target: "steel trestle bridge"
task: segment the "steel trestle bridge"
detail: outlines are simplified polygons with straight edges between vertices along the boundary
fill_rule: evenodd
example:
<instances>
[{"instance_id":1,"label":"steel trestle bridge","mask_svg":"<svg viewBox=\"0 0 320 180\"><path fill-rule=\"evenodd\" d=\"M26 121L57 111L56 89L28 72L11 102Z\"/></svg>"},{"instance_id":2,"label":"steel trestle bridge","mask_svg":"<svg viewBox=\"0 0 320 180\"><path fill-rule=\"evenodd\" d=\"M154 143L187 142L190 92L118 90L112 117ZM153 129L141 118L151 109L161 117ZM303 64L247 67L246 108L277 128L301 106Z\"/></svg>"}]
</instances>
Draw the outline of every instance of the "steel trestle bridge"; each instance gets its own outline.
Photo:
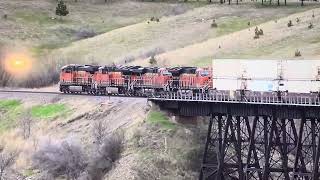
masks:
<instances>
[{"instance_id":1,"label":"steel trestle bridge","mask_svg":"<svg viewBox=\"0 0 320 180\"><path fill-rule=\"evenodd\" d=\"M240 91L236 92L226 91L214 91L207 93L186 93L172 92L155 94L149 97L149 100L157 104L162 108L169 110L179 115L186 116L209 116L208 130L199 179L237 179L241 180L248 179L257 179L261 180L276 179L298 179L315 180L319 179L320 135L320 103L318 94L306 93L264 92L250 92Z\"/></svg>"}]
</instances>

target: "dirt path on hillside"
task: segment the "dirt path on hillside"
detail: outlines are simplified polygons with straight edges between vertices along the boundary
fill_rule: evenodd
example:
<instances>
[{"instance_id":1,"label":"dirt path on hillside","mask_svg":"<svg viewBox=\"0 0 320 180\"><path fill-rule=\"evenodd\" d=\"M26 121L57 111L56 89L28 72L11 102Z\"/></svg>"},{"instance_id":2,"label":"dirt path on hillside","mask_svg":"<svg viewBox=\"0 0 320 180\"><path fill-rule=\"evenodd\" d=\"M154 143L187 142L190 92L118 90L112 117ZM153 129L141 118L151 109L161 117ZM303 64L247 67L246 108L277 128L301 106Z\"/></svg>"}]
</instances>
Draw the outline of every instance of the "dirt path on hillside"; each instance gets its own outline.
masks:
<instances>
[{"instance_id":1,"label":"dirt path on hillside","mask_svg":"<svg viewBox=\"0 0 320 180\"><path fill-rule=\"evenodd\" d=\"M189 64L193 61L201 58L210 56L214 59L216 54L221 53L229 53L243 51L253 48L269 45L271 46L273 43L277 42L291 38L295 36L305 36L310 32L307 27L310 22L316 23L320 21L320 8L304 12L294 14L276 21L272 21L259 25L259 28L262 28L265 34L258 39L253 40L254 32L254 28L251 28L240 31L216 38L213 38L201 43L196 44L162 54L156 57L160 62L164 61L170 65L171 64L178 65L176 64L184 65ZM134 63L139 64L148 65L148 59L144 59ZM294 26L288 28L287 24L291 19L294 25ZM316 33L320 25L316 25L313 31ZM300 21L297 25L296 20L298 17ZM315 18L312 17L313 12L315 14ZM314 56L316 58L320 56Z\"/></svg>"}]
</instances>

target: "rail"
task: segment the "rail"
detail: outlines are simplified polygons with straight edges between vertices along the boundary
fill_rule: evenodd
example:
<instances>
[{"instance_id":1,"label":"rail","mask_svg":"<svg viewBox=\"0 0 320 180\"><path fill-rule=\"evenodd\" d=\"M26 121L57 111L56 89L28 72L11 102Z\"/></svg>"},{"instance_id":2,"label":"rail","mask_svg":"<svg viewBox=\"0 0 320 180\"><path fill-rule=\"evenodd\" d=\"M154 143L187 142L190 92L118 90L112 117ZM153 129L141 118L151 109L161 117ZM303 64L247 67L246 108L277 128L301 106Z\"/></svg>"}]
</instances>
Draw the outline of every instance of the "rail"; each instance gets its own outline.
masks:
<instances>
[{"instance_id":1,"label":"rail","mask_svg":"<svg viewBox=\"0 0 320 180\"><path fill-rule=\"evenodd\" d=\"M174 101L190 101L205 102L228 103L256 104L278 105L297 106L320 106L320 100L318 96L310 94L299 95L295 94L291 94L280 96L280 97L276 95L272 94L267 94L262 93L258 95L254 94L248 95L244 97L239 95L233 96L227 93L223 93L219 92L215 93L200 93L186 94L182 94L178 92L167 92L163 93L158 93L148 97L151 100Z\"/></svg>"}]
</instances>

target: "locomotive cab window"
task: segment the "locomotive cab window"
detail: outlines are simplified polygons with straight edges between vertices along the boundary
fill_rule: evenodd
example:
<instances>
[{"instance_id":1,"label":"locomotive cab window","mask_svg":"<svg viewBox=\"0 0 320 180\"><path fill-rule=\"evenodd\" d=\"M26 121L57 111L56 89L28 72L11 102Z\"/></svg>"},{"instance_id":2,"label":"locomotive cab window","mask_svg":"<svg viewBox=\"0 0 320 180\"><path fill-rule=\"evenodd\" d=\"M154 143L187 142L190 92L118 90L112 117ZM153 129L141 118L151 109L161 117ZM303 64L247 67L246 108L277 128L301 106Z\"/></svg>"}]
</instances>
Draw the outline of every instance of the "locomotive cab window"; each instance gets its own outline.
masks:
<instances>
[{"instance_id":1,"label":"locomotive cab window","mask_svg":"<svg viewBox=\"0 0 320 180\"><path fill-rule=\"evenodd\" d=\"M63 69L62 72L67 73L71 73L71 69L65 68L67 69Z\"/></svg>"},{"instance_id":2,"label":"locomotive cab window","mask_svg":"<svg viewBox=\"0 0 320 180\"><path fill-rule=\"evenodd\" d=\"M163 74L165 76L172 76L172 73L171 73L167 71L163 71L162 75Z\"/></svg>"},{"instance_id":3,"label":"locomotive cab window","mask_svg":"<svg viewBox=\"0 0 320 180\"><path fill-rule=\"evenodd\" d=\"M200 76L205 77L205 76L209 76L209 72L207 71L201 71L200 74Z\"/></svg>"}]
</instances>

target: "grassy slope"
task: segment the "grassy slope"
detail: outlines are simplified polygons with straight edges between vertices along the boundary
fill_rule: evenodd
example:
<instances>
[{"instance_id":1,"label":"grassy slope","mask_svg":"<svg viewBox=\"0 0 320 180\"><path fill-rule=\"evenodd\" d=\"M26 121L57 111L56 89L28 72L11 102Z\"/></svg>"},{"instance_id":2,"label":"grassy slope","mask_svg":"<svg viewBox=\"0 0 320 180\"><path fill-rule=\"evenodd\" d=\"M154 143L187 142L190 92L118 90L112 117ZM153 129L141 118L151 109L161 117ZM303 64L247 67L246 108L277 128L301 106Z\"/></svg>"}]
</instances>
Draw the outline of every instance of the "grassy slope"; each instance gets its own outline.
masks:
<instances>
[{"instance_id":1,"label":"grassy slope","mask_svg":"<svg viewBox=\"0 0 320 180\"><path fill-rule=\"evenodd\" d=\"M152 124L160 125L161 128L168 129L174 129L175 127L175 125L171 122L169 121L168 116L167 118L163 112L156 111L152 111L148 114L147 121L148 122L150 122Z\"/></svg>"},{"instance_id":2,"label":"grassy slope","mask_svg":"<svg viewBox=\"0 0 320 180\"><path fill-rule=\"evenodd\" d=\"M178 180L189 179L196 179L198 176L198 171L201 160L203 139L205 139L205 128L199 124L176 124L171 122L166 114L154 109L150 111L145 123L141 123L136 127L131 128L134 132L127 145L124 155L116 169L126 168L122 161L126 162L133 158L135 160L129 164L131 169L133 178L129 179L174 179ZM112 172L104 179L114 179L116 172ZM170 122L170 126L166 125ZM160 122L167 122L164 124ZM150 123L151 120L154 123Z\"/></svg>"},{"instance_id":3,"label":"grassy slope","mask_svg":"<svg viewBox=\"0 0 320 180\"><path fill-rule=\"evenodd\" d=\"M16 126L17 121L18 119L21 115L22 111L21 102L17 100L0 100L0 133L2 133L7 130Z\"/></svg>"},{"instance_id":4,"label":"grassy slope","mask_svg":"<svg viewBox=\"0 0 320 180\"><path fill-rule=\"evenodd\" d=\"M286 16L293 13L303 11L311 7L299 7L291 6L271 9L258 6L254 4L245 4L238 6L222 6L214 4L198 8L181 15L161 18L159 23L151 22L149 25L146 21L141 23L136 24L122 28L85 40L73 43L69 47L63 48L56 52L57 56L54 58L59 59L63 58L89 62L93 59L97 62L104 63L110 63L114 61L121 61L126 56L131 55L139 58L144 52L156 47L160 47L164 50L169 51L185 47L189 45L200 43L209 39L219 37L226 34L243 29L248 27L248 21L250 21L252 26L274 19ZM217 23L221 25L216 28L209 28L213 18L216 19ZM175 59L166 59L169 61L175 61Z\"/></svg>"},{"instance_id":5,"label":"grassy slope","mask_svg":"<svg viewBox=\"0 0 320 180\"><path fill-rule=\"evenodd\" d=\"M87 29L92 30L98 34L103 33L122 27L140 22L154 16L158 17L172 14L181 13L189 9L199 6L199 3L187 4L180 5L176 3L157 3L126 1L117 1L109 4L99 3L93 3L82 1L76 3L73 1L67 1L67 5L71 14L61 20L55 18L55 13L56 2L51 0L43 0L39 1L35 0L30 1L18 0L7 1L5 0L0 0L0 6L2 11L0 13L0 22L2 26L0 30L0 42L7 44L18 44L22 46L32 47L33 52L37 54L42 54L53 49L66 46L71 42L77 40L77 34L80 29ZM9 15L7 19L1 18L5 14Z\"/></svg>"},{"instance_id":6,"label":"grassy slope","mask_svg":"<svg viewBox=\"0 0 320 180\"><path fill-rule=\"evenodd\" d=\"M211 38L204 42L195 44L160 55L157 59L169 59L171 64L178 64L209 65L211 62L212 58L262 58L260 59L269 58L273 59L276 58L294 58L294 53L297 48L303 53L301 58L310 59L319 58L319 53L317 50L320 46L318 35L320 19L320 9L314 9L306 12L298 13L291 15L287 17L281 18L276 21L271 21L258 26L264 30L264 34L260 39L256 40L253 39L254 32L252 28L240 31L227 35L215 38ZM289 20L294 20L294 26L290 28L286 27ZM312 29L308 29L307 27L311 21L316 26ZM296 17L302 19L298 24L295 21ZM314 11L315 17L311 18ZM148 63L144 60L144 64Z\"/></svg>"},{"instance_id":7,"label":"grassy slope","mask_svg":"<svg viewBox=\"0 0 320 180\"><path fill-rule=\"evenodd\" d=\"M34 118L43 119L47 119L56 117L63 114L67 112L67 107L63 104L49 104L47 105L41 105L35 106L31 108L31 114Z\"/></svg>"},{"instance_id":8,"label":"grassy slope","mask_svg":"<svg viewBox=\"0 0 320 180\"><path fill-rule=\"evenodd\" d=\"M2 133L13 128L17 126L18 121L24 116L28 114L31 114L32 118L34 118L38 120L41 120L46 119L44 120L52 119L56 117L61 116L67 113L68 112L68 108L66 105L62 104L54 104L38 105L34 106L29 109L25 109L22 104L21 101L17 100L0 100L0 133Z\"/></svg>"}]
</instances>

